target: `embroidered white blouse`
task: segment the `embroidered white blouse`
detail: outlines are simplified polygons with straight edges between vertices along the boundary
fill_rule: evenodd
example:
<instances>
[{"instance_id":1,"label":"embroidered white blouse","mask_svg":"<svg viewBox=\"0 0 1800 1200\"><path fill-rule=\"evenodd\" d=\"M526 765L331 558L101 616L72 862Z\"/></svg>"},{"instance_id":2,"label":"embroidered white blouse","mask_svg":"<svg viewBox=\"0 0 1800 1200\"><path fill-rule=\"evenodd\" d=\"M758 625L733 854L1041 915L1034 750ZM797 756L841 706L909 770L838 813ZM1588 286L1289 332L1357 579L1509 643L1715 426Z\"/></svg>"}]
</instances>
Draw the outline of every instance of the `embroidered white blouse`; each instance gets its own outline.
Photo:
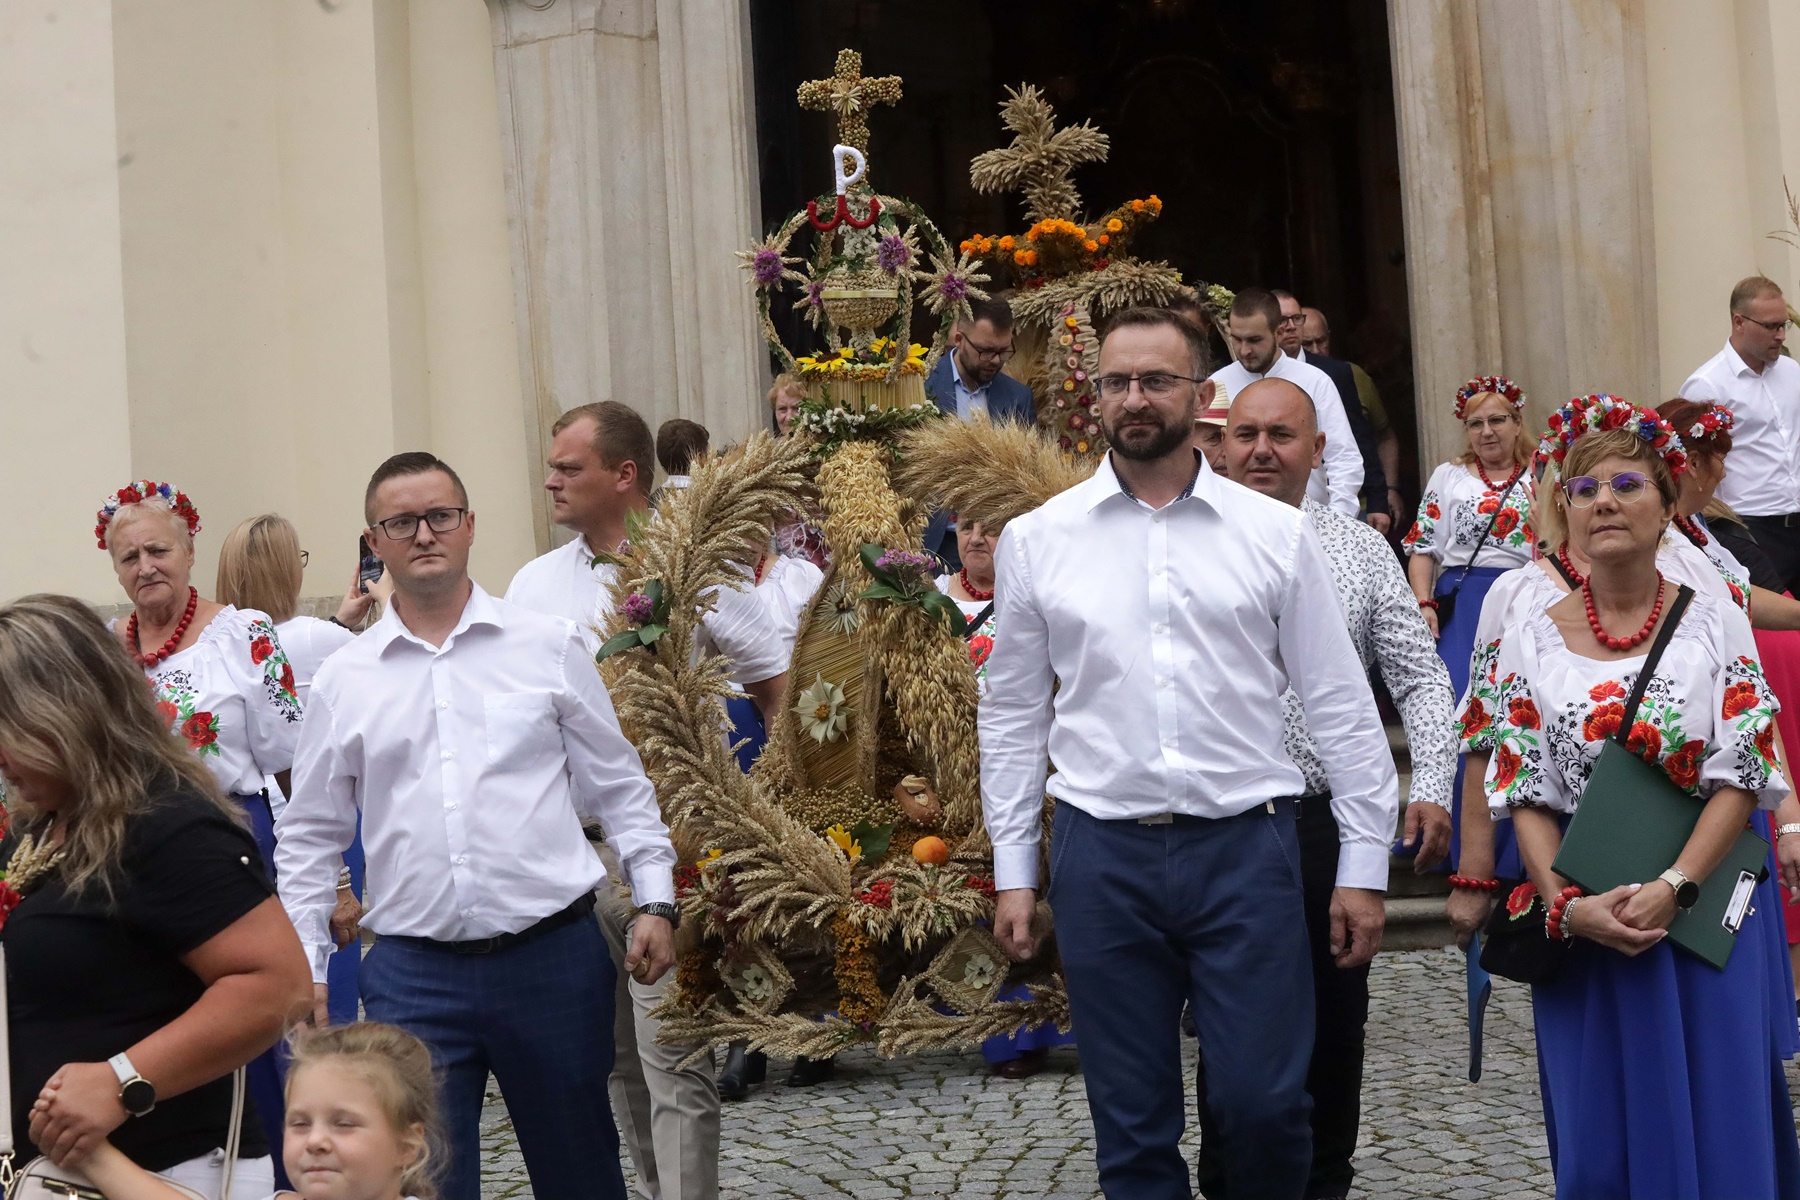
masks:
<instances>
[{"instance_id":1,"label":"embroidered white blouse","mask_svg":"<svg viewBox=\"0 0 1800 1200\"><path fill-rule=\"evenodd\" d=\"M1469 565L1478 568L1511 568L1530 562L1533 538L1530 521L1534 485L1527 474L1506 490L1506 478L1497 479L1498 487L1489 487L1473 465L1450 462L1439 465L1429 480L1414 524L1402 541L1407 554L1433 557L1444 569L1457 570Z\"/></svg>"}]
</instances>

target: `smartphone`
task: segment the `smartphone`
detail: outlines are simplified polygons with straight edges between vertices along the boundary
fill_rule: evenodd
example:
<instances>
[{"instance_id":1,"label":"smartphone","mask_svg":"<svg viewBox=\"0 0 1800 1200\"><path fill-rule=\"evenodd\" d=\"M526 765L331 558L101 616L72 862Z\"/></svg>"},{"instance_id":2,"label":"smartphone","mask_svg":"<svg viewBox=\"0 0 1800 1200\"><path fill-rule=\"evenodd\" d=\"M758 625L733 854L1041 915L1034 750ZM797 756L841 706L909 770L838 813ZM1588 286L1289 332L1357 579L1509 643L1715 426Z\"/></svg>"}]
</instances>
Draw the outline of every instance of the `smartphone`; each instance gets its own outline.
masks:
<instances>
[{"instance_id":1,"label":"smartphone","mask_svg":"<svg viewBox=\"0 0 1800 1200\"><path fill-rule=\"evenodd\" d=\"M373 552L365 535L359 534L359 567L358 571L360 590L366 594L371 585L379 581L384 573L385 565Z\"/></svg>"}]
</instances>

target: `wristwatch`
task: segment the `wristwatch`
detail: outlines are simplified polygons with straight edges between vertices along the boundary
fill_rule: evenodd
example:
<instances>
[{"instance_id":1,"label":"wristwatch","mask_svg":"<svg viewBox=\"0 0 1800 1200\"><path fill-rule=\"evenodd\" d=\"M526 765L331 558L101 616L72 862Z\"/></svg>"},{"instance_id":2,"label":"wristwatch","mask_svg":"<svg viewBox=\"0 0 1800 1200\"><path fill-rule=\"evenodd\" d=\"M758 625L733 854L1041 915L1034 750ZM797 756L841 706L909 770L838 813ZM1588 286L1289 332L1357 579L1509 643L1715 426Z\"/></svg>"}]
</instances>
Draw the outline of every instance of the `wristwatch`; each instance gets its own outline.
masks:
<instances>
[{"instance_id":1,"label":"wristwatch","mask_svg":"<svg viewBox=\"0 0 1800 1200\"><path fill-rule=\"evenodd\" d=\"M653 902L638 906L636 910L638 914L664 918L669 921L672 929L678 929L680 924L680 910L675 904L666 902Z\"/></svg>"},{"instance_id":2,"label":"wristwatch","mask_svg":"<svg viewBox=\"0 0 1800 1200\"><path fill-rule=\"evenodd\" d=\"M1699 885L1691 881L1681 870L1673 866L1660 874L1658 878L1669 885L1674 891L1677 908L1681 910L1691 909L1698 900L1700 892Z\"/></svg>"},{"instance_id":3,"label":"wristwatch","mask_svg":"<svg viewBox=\"0 0 1800 1200\"><path fill-rule=\"evenodd\" d=\"M157 1095L154 1085L139 1075L126 1053L122 1052L111 1057L108 1062L120 1082L119 1099L126 1112L132 1117L141 1117L150 1113L156 1105Z\"/></svg>"}]
</instances>

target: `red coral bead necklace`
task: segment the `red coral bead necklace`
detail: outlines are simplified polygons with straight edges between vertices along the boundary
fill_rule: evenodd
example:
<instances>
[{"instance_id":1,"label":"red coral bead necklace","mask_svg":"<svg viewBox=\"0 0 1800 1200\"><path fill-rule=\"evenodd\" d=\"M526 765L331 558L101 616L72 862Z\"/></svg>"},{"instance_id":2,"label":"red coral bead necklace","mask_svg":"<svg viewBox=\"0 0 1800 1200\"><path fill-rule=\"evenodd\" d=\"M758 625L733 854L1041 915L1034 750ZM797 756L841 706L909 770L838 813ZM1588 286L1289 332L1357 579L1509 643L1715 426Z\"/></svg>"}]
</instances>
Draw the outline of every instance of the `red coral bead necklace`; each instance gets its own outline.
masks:
<instances>
[{"instance_id":1,"label":"red coral bead necklace","mask_svg":"<svg viewBox=\"0 0 1800 1200\"><path fill-rule=\"evenodd\" d=\"M1708 535L1703 531L1688 517L1677 515L1674 519L1675 526L1697 547L1705 547L1709 540Z\"/></svg>"},{"instance_id":2,"label":"red coral bead necklace","mask_svg":"<svg viewBox=\"0 0 1800 1200\"><path fill-rule=\"evenodd\" d=\"M1606 632L1598 615L1592 591L1591 579L1582 581L1582 591L1585 611L1588 623L1598 642L1609 649L1619 651L1632 649L1649 638L1661 614L1664 604L1666 585L1662 575L1657 572L1658 586L1655 601L1645 622L1638 631L1626 637L1614 637Z\"/></svg>"},{"instance_id":3,"label":"red coral bead necklace","mask_svg":"<svg viewBox=\"0 0 1800 1200\"><path fill-rule=\"evenodd\" d=\"M127 620L126 639L132 649L133 657L141 668L148 669L169 658L176 650L195 616L198 600L197 589L190 587L186 608L169 639L159 648L148 653L143 652L139 639L138 615L135 609Z\"/></svg>"},{"instance_id":4,"label":"red coral bead necklace","mask_svg":"<svg viewBox=\"0 0 1800 1200\"><path fill-rule=\"evenodd\" d=\"M1477 458L1475 465L1482 480L1490 492L1503 493L1510 490L1518 478L1522 467L1516 467L1503 483L1496 483L1489 474L1483 463Z\"/></svg>"},{"instance_id":5,"label":"red coral bead necklace","mask_svg":"<svg viewBox=\"0 0 1800 1200\"><path fill-rule=\"evenodd\" d=\"M1576 586L1583 587L1587 584L1587 577L1575 567L1564 544L1557 548L1556 555L1558 560Z\"/></svg>"},{"instance_id":6,"label":"red coral bead necklace","mask_svg":"<svg viewBox=\"0 0 1800 1200\"><path fill-rule=\"evenodd\" d=\"M992 589L981 589L971 584L966 567L959 570L959 580L962 586L973 601L986 602L993 600L995 594Z\"/></svg>"}]
</instances>

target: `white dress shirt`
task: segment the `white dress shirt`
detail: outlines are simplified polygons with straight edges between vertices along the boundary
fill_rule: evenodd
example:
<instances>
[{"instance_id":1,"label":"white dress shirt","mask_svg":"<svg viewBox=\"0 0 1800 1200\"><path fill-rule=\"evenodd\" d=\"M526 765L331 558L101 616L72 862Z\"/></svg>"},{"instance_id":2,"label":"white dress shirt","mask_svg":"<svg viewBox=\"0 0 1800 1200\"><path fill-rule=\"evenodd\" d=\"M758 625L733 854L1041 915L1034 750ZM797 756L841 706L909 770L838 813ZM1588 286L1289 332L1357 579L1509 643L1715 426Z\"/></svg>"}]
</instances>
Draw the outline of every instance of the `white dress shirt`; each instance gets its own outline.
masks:
<instances>
[{"instance_id":1,"label":"white dress shirt","mask_svg":"<svg viewBox=\"0 0 1800 1200\"><path fill-rule=\"evenodd\" d=\"M579 534L574 540L525 564L515 575L504 596L507 602L577 622L592 653L599 648L599 633L612 614L611 589L618 568L606 561L595 563L595 554ZM703 632L728 660L727 677L740 687L773 678L786 670L792 644L783 642L780 629L766 602L757 596L746 575L744 587L715 589L713 609L703 618Z\"/></svg>"},{"instance_id":2,"label":"white dress shirt","mask_svg":"<svg viewBox=\"0 0 1800 1200\"><path fill-rule=\"evenodd\" d=\"M1452 716L1456 701L1446 669L1405 576L1382 535L1367 525L1308 499L1301 508L1324 549L1352 639L1365 670L1379 669L1404 723L1412 761L1410 800L1450 808L1459 747ZM1309 793L1330 791L1332 770L1308 728L1304 707L1291 690L1284 697L1288 753L1305 776Z\"/></svg>"},{"instance_id":3,"label":"white dress shirt","mask_svg":"<svg viewBox=\"0 0 1800 1200\"><path fill-rule=\"evenodd\" d=\"M1398 803L1396 772L1363 668L1350 639L1324 554L1300 510L1217 477L1201 461L1191 494L1155 510L1125 494L1108 455L1093 477L1007 525L997 546L996 637L979 714L983 803L1000 889L1037 886L1043 795L1047 792L1100 819L1139 819L1172 813L1220 819L1305 790L1302 774L1283 750L1282 695L1291 685L1304 703L1313 733L1332 750L1333 811L1340 827L1339 885L1384 890Z\"/></svg>"},{"instance_id":4,"label":"white dress shirt","mask_svg":"<svg viewBox=\"0 0 1800 1200\"><path fill-rule=\"evenodd\" d=\"M969 389L961 377L959 366L953 352L950 357L957 418L965 421L970 420L974 413L988 414L988 384L976 389Z\"/></svg>"},{"instance_id":5,"label":"white dress shirt","mask_svg":"<svg viewBox=\"0 0 1800 1200\"><path fill-rule=\"evenodd\" d=\"M1717 497L1741 515L1772 516L1800 512L1800 365L1783 355L1758 373L1750 368L1728 341L1720 352L1700 367L1684 384L1680 393L1683 398L1719 404L1733 411L1732 448L1725 477L1717 489Z\"/></svg>"},{"instance_id":6,"label":"white dress shirt","mask_svg":"<svg viewBox=\"0 0 1800 1200\"><path fill-rule=\"evenodd\" d=\"M673 848L639 757L625 738L582 637L571 623L493 599L476 585L459 622L439 649L412 635L392 607L375 626L327 660L316 678L296 760L294 796L278 824L277 872L281 899L307 950L315 981L324 981L339 864L361 813L367 865L366 926L375 933L463 941L520 931L564 908L600 883L605 873L582 832L583 818L597 819L623 862L638 903L672 901Z\"/></svg>"},{"instance_id":7,"label":"white dress shirt","mask_svg":"<svg viewBox=\"0 0 1800 1200\"><path fill-rule=\"evenodd\" d=\"M1314 402L1319 428L1326 438L1323 454L1323 466L1312 471L1307 496L1353 518L1360 516L1359 496L1364 477L1363 462L1346 414L1345 404L1332 380L1320 369L1277 352L1269 370L1255 375L1234 360L1209 377L1234 397L1253 381L1271 377L1285 379L1299 386Z\"/></svg>"}]
</instances>

